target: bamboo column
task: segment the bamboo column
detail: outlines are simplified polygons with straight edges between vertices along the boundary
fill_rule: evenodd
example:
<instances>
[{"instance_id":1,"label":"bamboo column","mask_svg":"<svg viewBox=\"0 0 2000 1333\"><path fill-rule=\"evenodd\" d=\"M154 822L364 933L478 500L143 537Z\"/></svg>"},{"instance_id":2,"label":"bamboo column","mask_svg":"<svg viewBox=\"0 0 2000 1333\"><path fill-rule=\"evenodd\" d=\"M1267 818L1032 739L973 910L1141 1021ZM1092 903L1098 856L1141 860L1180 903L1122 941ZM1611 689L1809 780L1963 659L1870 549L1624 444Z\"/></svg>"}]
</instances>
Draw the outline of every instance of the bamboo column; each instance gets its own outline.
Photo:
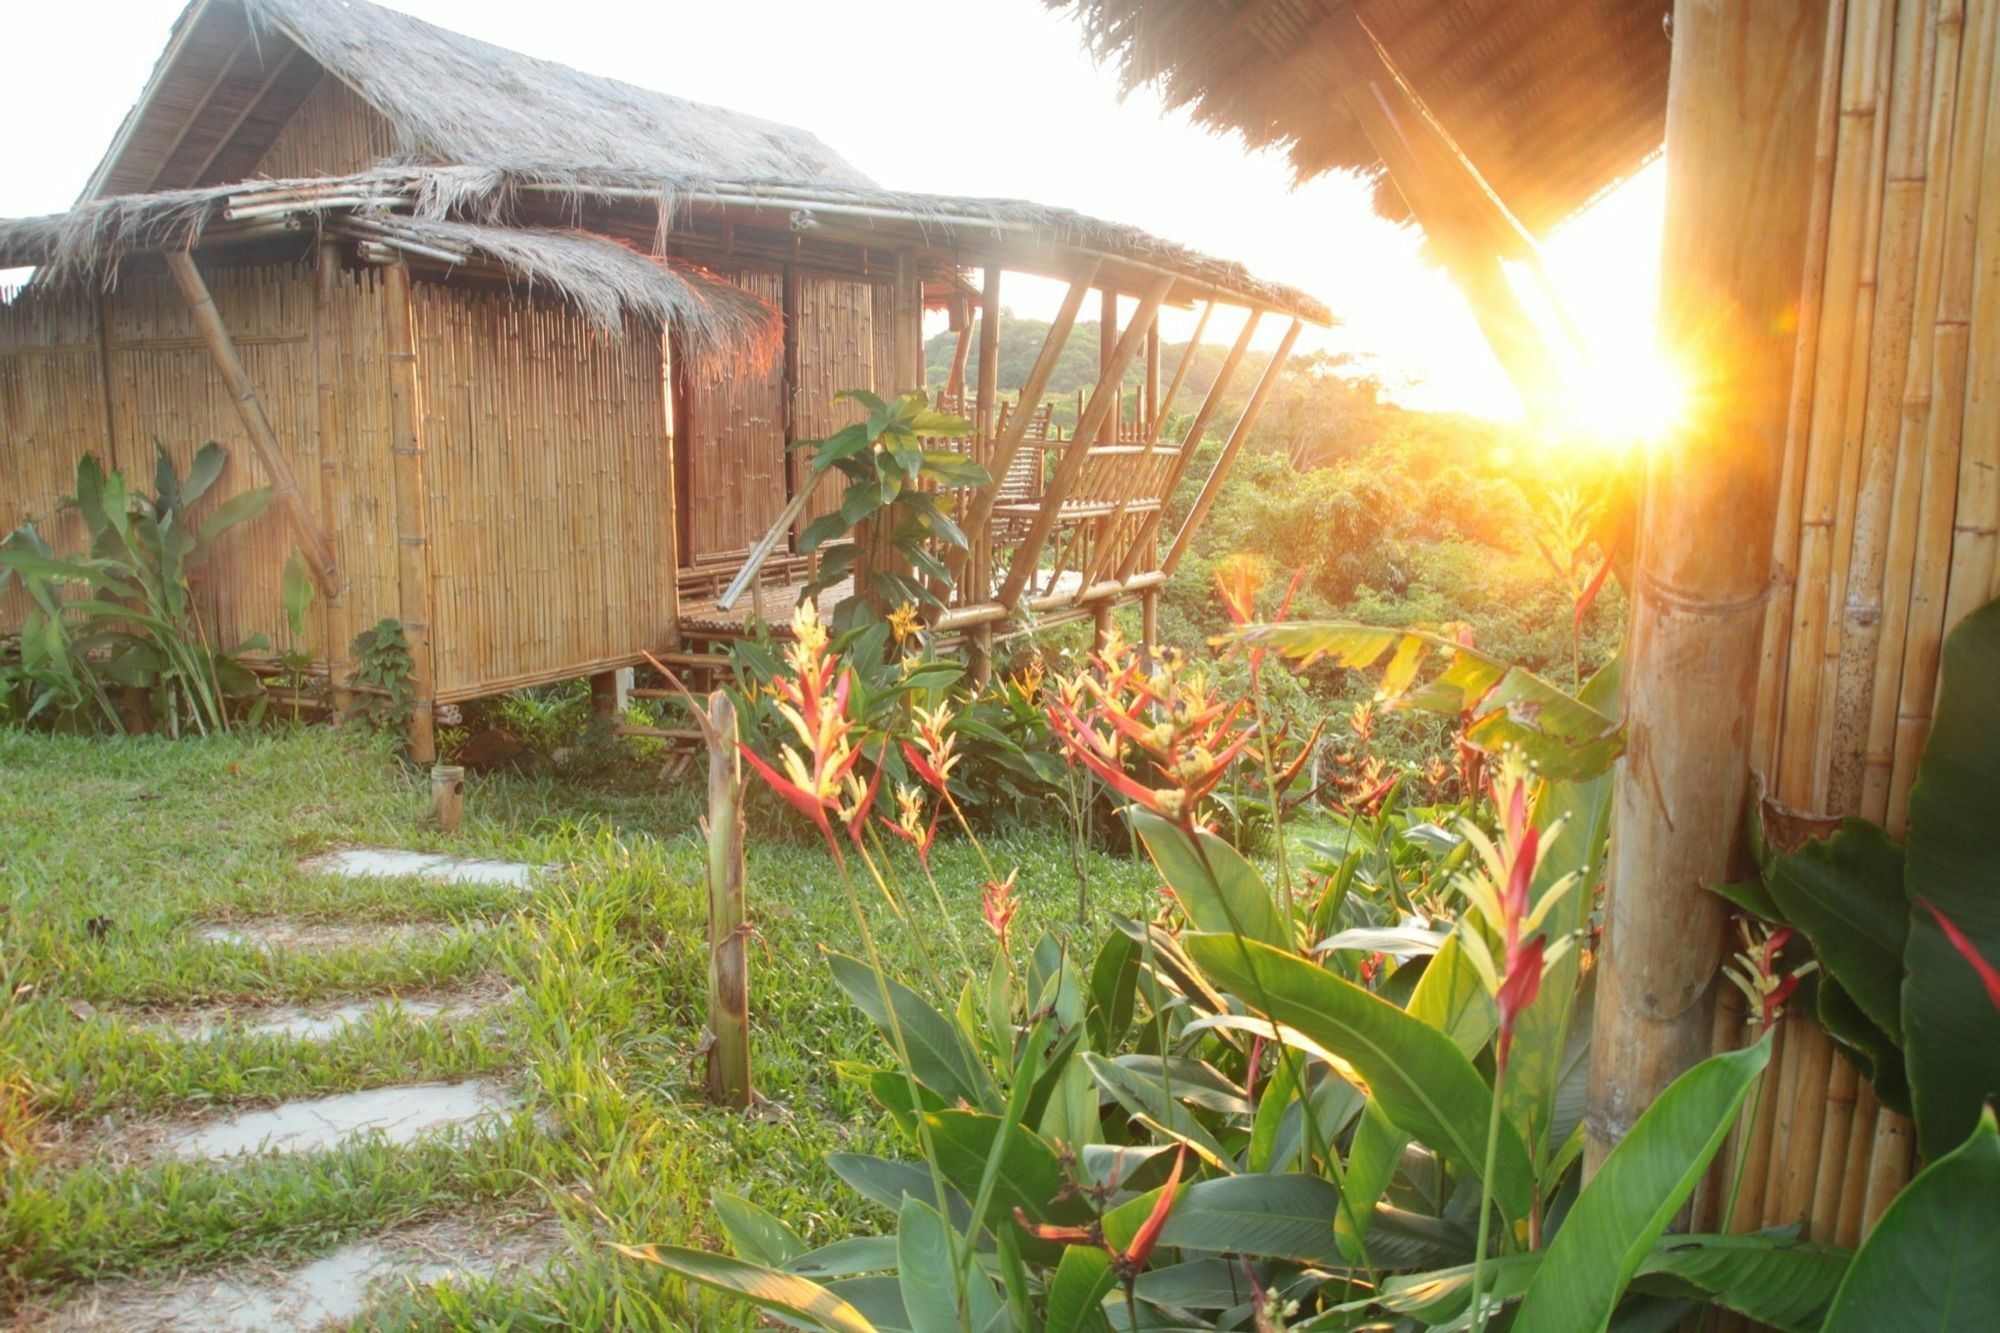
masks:
<instances>
[{"instance_id":1,"label":"bamboo column","mask_svg":"<svg viewBox=\"0 0 2000 1333\"><path fill-rule=\"evenodd\" d=\"M165 253L166 264L189 305L196 324L229 391L241 421L270 483L272 492L287 515L303 555L322 593L331 595L338 585L333 553L286 458L224 322L189 252L171 249Z\"/></svg>"},{"instance_id":2,"label":"bamboo column","mask_svg":"<svg viewBox=\"0 0 2000 1333\"><path fill-rule=\"evenodd\" d=\"M383 267L393 478L393 522L397 537L399 618L412 661L412 713L409 724L408 748L412 761L427 764L435 760L435 661L432 643L432 580L428 536L428 492L422 439L419 374L414 338L409 271L398 261Z\"/></svg>"},{"instance_id":3,"label":"bamboo column","mask_svg":"<svg viewBox=\"0 0 2000 1333\"><path fill-rule=\"evenodd\" d=\"M977 388L974 421L979 460L990 469L996 442L994 438L998 397L998 371L1000 343L1002 268L991 264L984 270L977 335ZM985 601L992 595L992 537L990 525L966 532L971 551L967 577L968 589L961 589L957 600L962 606ZM968 640L970 675L974 689L984 688L992 678L992 632L990 624L975 627ZM992 478L996 486L1003 479L997 475Z\"/></svg>"},{"instance_id":4,"label":"bamboo column","mask_svg":"<svg viewBox=\"0 0 2000 1333\"><path fill-rule=\"evenodd\" d=\"M1690 383L1689 412L1672 442L1648 455L1626 674L1627 747L1617 788L1605 949L1596 992L1585 1163L1594 1168L1673 1078L1709 1054L1713 985L1722 956L1725 909L1703 886L1728 881L1738 839L1790 392L1796 310L1806 241L1825 15L1825 0L1770 0L1751 6L1720 0L1676 0L1667 117L1668 176L1661 311L1662 345Z\"/></svg>"},{"instance_id":5,"label":"bamboo column","mask_svg":"<svg viewBox=\"0 0 2000 1333\"><path fill-rule=\"evenodd\" d=\"M315 325L317 429L321 474L321 516L326 533L339 533L340 459L347 444L341 421L338 327L334 309L341 296L339 247L329 240L318 247L315 298ZM346 717L350 704L348 649L354 636L348 581L335 573L334 586L324 594L322 606L330 703L336 718Z\"/></svg>"},{"instance_id":6,"label":"bamboo column","mask_svg":"<svg viewBox=\"0 0 2000 1333\"><path fill-rule=\"evenodd\" d=\"M743 789L734 710L726 691L717 690L708 699L708 726L703 729L709 746L708 797L708 861L709 943L708 996L710 1044L707 1065L707 1094L711 1101L740 1109L749 1107L752 1096L749 1038L745 895Z\"/></svg>"}]
</instances>

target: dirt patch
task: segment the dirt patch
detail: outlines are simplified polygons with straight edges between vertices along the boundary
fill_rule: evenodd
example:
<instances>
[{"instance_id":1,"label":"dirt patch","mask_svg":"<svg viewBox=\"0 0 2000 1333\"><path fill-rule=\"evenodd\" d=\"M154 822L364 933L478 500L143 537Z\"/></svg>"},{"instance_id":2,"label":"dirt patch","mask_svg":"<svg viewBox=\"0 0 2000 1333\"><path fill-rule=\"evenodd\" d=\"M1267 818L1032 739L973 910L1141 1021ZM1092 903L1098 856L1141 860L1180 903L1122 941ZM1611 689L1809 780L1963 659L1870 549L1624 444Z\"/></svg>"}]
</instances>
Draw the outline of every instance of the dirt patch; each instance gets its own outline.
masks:
<instances>
[{"instance_id":1,"label":"dirt patch","mask_svg":"<svg viewBox=\"0 0 2000 1333\"><path fill-rule=\"evenodd\" d=\"M61 1308L29 1322L29 1326L60 1333L135 1330L144 1333L179 1333L184 1330L309 1330L353 1319L371 1302L410 1284L522 1276L543 1271L563 1246L563 1231L552 1219L538 1217L445 1218L362 1240L290 1268L241 1266L169 1280L128 1281L74 1290L66 1295Z\"/></svg>"}]
</instances>

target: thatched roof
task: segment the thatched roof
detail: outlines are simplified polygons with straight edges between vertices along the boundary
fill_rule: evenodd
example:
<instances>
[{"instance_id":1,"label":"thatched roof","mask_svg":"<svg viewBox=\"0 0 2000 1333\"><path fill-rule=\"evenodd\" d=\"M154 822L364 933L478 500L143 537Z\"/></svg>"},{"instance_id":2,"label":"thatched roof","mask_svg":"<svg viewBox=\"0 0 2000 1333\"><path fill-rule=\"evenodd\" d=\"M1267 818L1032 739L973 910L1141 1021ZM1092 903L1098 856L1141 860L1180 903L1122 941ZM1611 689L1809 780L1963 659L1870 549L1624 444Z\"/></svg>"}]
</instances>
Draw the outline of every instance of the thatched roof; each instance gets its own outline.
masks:
<instances>
[{"instance_id":1,"label":"thatched roof","mask_svg":"<svg viewBox=\"0 0 2000 1333\"><path fill-rule=\"evenodd\" d=\"M1670 43L1662 27L1671 0L1451 0L1422 4L1386 0L1043 0L1050 8L1075 10L1094 54L1119 66L1125 87L1156 86L1170 107L1188 109L1198 124L1241 133L1251 147L1283 146L1302 180L1338 168L1380 174L1381 158L1343 103L1334 67L1359 63L1342 57L1332 16L1351 7L1416 96L1464 151L1509 209L1531 231L1543 233L1645 162L1662 144ZM1393 219L1407 214L1392 182L1378 176L1377 207Z\"/></svg>"},{"instance_id":2,"label":"thatched roof","mask_svg":"<svg viewBox=\"0 0 2000 1333\"><path fill-rule=\"evenodd\" d=\"M43 282L113 282L125 257L148 252L195 247L204 237L245 236L227 217L246 200L283 199L290 207L253 227L296 230L303 241L313 228L448 264L495 267L528 293L541 288L567 301L600 329L620 333L634 317L653 327L673 327L689 353L704 363L745 356L760 360L774 349L782 334L782 313L750 292L691 264L655 259L615 240L584 231L502 226L386 212L385 206L420 192L418 176L406 171L387 170L345 178L211 187L91 201L61 215L0 221L0 267L38 265ZM357 209L357 198L378 201Z\"/></svg>"}]
</instances>

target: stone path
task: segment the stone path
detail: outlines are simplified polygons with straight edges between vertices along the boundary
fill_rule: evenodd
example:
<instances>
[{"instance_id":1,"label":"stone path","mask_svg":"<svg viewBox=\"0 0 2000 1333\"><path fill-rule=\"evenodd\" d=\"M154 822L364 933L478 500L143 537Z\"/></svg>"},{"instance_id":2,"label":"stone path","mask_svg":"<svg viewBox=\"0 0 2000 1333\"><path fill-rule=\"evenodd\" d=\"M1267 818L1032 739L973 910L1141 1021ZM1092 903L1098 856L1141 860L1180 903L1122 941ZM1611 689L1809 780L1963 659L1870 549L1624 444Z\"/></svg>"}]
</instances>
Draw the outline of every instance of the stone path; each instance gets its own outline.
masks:
<instances>
[{"instance_id":1,"label":"stone path","mask_svg":"<svg viewBox=\"0 0 2000 1333\"><path fill-rule=\"evenodd\" d=\"M530 886L537 867L515 862L461 858L443 854L377 849L356 848L328 852L301 862L301 870L352 878L415 877L453 884L485 884L524 889Z\"/></svg>"},{"instance_id":2,"label":"stone path","mask_svg":"<svg viewBox=\"0 0 2000 1333\"><path fill-rule=\"evenodd\" d=\"M150 1025L186 1040L203 1040L237 1030L252 1036L273 1035L308 1041L332 1040L353 1025L370 1023L382 1015L397 1015L418 1020L461 1021L500 1009L512 993L495 984L437 993L425 998L383 997L341 1003L313 1005L238 1005L214 1006L166 1015Z\"/></svg>"},{"instance_id":3,"label":"stone path","mask_svg":"<svg viewBox=\"0 0 2000 1333\"><path fill-rule=\"evenodd\" d=\"M167 1153L190 1158L223 1159L246 1153L288 1153L325 1151L364 1136L378 1135L389 1144L406 1143L454 1128L488 1129L519 1104L499 1083L475 1079L451 1083L431 1083L386 1087L286 1103L269 1109L243 1113L224 1120L202 1122L168 1131L163 1144Z\"/></svg>"},{"instance_id":4,"label":"stone path","mask_svg":"<svg viewBox=\"0 0 2000 1333\"><path fill-rule=\"evenodd\" d=\"M430 922L356 923L331 923L275 917L226 925L214 924L198 928L198 937L209 943L268 951L299 950L329 950L381 943L405 943L421 937L442 937L456 931L479 931L489 928L485 921L472 921L455 925Z\"/></svg>"},{"instance_id":5,"label":"stone path","mask_svg":"<svg viewBox=\"0 0 2000 1333\"><path fill-rule=\"evenodd\" d=\"M349 1245L287 1270L257 1271L245 1268L170 1281L129 1281L74 1293L64 1309L42 1326L63 1333L125 1333L191 1333L195 1330L253 1330L289 1333L350 1321L372 1300L406 1283L420 1285L455 1279L515 1277L544 1269L562 1245L561 1229L546 1220L522 1223L453 1218L407 1228Z\"/></svg>"}]
</instances>

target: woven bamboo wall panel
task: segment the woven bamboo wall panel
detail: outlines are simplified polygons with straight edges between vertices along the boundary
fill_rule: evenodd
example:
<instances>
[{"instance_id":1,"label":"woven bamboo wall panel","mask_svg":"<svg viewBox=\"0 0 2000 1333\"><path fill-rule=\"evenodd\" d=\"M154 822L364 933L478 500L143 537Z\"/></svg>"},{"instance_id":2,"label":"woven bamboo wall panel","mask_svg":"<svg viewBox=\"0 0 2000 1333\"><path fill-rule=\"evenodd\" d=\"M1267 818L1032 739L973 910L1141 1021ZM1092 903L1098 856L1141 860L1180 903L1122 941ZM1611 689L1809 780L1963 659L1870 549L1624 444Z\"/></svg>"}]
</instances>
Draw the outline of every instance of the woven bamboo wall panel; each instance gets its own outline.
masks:
<instances>
[{"instance_id":1,"label":"woven bamboo wall panel","mask_svg":"<svg viewBox=\"0 0 2000 1333\"><path fill-rule=\"evenodd\" d=\"M741 558L776 519L788 500L783 358L774 356L766 366L740 367L713 373L690 370L686 386L687 420L679 423L679 446L684 449L688 486L681 502L688 507L689 564ZM723 274L738 285L782 309L785 279L779 269L745 268Z\"/></svg>"},{"instance_id":2,"label":"woven bamboo wall panel","mask_svg":"<svg viewBox=\"0 0 2000 1333\"><path fill-rule=\"evenodd\" d=\"M871 284L803 273L797 280L795 320L796 380L794 387L794 432L798 439L822 439L866 415L858 405L848 400L835 401L835 395L849 389L873 389L875 382ZM800 527L839 507L843 486L838 478L827 480L808 504L800 520ZM807 481L807 459L795 457L795 485Z\"/></svg>"},{"instance_id":3,"label":"woven bamboo wall panel","mask_svg":"<svg viewBox=\"0 0 2000 1333\"><path fill-rule=\"evenodd\" d=\"M356 633L398 613L399 599L393 520L393 476L382 283L376 269L364 268L341 272L326 313L325 334L332 346L331 419L324 424L330 437L321 460L318 492L324 526L334 546L348 611L345 620ZM333 645L337 660L345 660L347 643Z\"/></svg>"},{"instance_id":4,"label":"woven bamboo wall panel","mask_svg":"<svg viewBox=\"0 0 2000 1333\"><path fill-rule=\"evenodd\" d=\"M81 539L81 523L74 515L56 516L55 506L73 487L75 464L80 455L93 452L109 463L114 458L106 435L107 409L98 338L95 298L71 292L29 292L0 304L0 536L32 518L40 534L59 549L74 549ZM18 628L30 604L19 588L11 588L0 596L0 633Z\"/></svg>"},{"instance_id":5,"label":"woven bamboo wall panel","mask_svg":"<svg viewBox=\"0 0 2000 1333\"><path fill-rule=\"evenodd\" d=\"M109 363L111 426L118 458L135 485L149 487L156 443L184 473L197 449L211 440L222 444L230 458L221 479L202 502L197 517L230 496L267 483L233 402L179 289L163 274L129 276L104 302ZM224 268L204 267L204 278L302 490L317 513L321 468L315 400L314 277L309 268ZM296 542L279 506L273 504L261 517L222 536L197 581L198 600L216 643L228 647L259 633L280 647L284 640L279 581Z\"/></svg>"},{"instance_id":6,"label":"woven bamboo wall panel","mask_svg":"<svg viewBox=\"0 0 2000 1333\"><path fill-rule=\"evenodd\" d=\"M349 174L361 171L397 152L395 131L389 122L342 82L326 75L272 142L249 175L277 179Z\"/></svg>"},{"instance_id":7,"label":"woven bamboo wall panel","mask_svg":"<svg viewBox=\"0 0 2000 1333\"><path fill-rule=\"evenodd\" d=\"M1899 837L1936 697L1942 638L1960 618L2000 593L1994 532L2000 527L2000 82L1992 70L2000 34L2000 0L1831 0L1843 22L1839 63L1828 71L1795 378L1752 758L1776 797L1792 806L1883 821ZM1870 1088L1811 1023L1786 1021L1750 1152L1738 1226L1804 1223L1811 1238L1853 1244L1908 1178L1913 1160L1908 1122L1875 1106Z\"/></svg>"},{"instance_id":8,"label":"woven bamboo wall panel","mask_svg":"<svg viewBox=\"0 0 2000 1333\"><path fill-rule=\"evenodd\" d=\"M896 293L893 283L878 282L871 285L871 330L873 337L873 364L876 377L873 391L886 398L904 391L924 387L919 385L900 385L895 382L895 313Z\"/></svg>"},{"instance_id":9,"label":"woven bamboo wall panel","mask_svg":"<svg viewBox=\"0 0 2000 1333\"><path fill-rule=\"evenodd\" d=\"M601 335L563 304L420 282L413 291L433 579L432 638L439 698L464 697L520 683L573 676L604 662L663 648L671 632L672 522L659 337L635 326L622 339Z\"/></svg>"}]
</instances>

